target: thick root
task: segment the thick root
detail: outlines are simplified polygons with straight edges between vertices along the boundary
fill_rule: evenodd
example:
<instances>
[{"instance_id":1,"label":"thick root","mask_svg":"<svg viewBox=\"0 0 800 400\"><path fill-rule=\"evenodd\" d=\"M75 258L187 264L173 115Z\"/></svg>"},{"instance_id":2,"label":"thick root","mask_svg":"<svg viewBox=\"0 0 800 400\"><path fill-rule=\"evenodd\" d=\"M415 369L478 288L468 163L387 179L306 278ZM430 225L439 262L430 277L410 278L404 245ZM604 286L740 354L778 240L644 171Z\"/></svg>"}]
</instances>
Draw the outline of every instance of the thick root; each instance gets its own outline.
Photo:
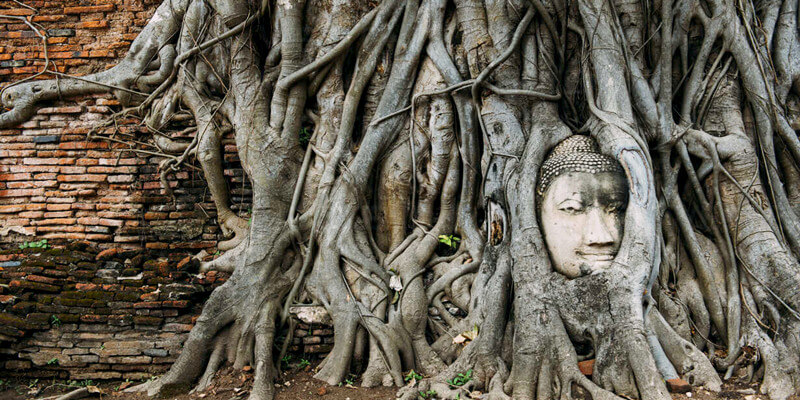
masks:
<instances>
[{"instance_id":1,"label":"thick root","mask_svg":"<svg viewBox=\"0 0 800 400\"><path fill-rule=\"evenodd\" d=\"M227 251L219 257L213 260L201 263L200 270L202 272L211 271L211 270L227 272L232 272L245 261L246 254L249 241L244 241L232 249Z\"/></svg>"},{"instance_id":2,"label":"thick root","mask_svg":"<svg viewBox=\"0 0 800 400\"><path fill-rule=\"evenodd\" d=\"M246 241L249 232L250 226L249 222L235 215L228 215L224 220L220 221L220 226L223 231L223 233L226 237L230 237L230 239L224 241L220 241L217 246L218 249L222 251L230 251Z\"/></svg>"},{"instance_id":3,"label":"thick root","mask_svg":"<svg viewBox=\"0 0 800 400\"><path fill-rule=\"evenodd\" d=\"M668 358L679 374L692 386L701 386L712 392L719 392L723 383L706 356L690 342L679 336L655 309L651 309L648 320Z\"/></svg>"}]
</instances>

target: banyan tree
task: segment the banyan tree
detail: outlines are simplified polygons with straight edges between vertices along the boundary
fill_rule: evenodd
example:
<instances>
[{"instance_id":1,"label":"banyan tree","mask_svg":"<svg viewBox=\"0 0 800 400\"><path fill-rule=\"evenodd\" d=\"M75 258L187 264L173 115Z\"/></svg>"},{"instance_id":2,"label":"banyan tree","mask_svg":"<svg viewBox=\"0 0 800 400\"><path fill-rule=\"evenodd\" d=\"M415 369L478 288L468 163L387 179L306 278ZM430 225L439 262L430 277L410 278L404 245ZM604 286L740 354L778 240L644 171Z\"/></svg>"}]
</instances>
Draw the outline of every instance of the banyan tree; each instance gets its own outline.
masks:
<instances>
[{"instance_id":1,"label":"banyan tree","mask_svg":"<svg viewBox=\"0 0 800 400\"><path fill-rule=\"evenodd\" d=\"M233 271L230 279L211 294L177 361L165 375L138 388L154 395L192 386L206 387L222 365L252 366L255 378L250 399L272 399L280 356L291 340L289 308L297 304L323 305L334 325L335 345L314 376L333 385L355 372L364 386L405 385L404 376L412 369L425 378L399 390L398 397L414 398L422 391L435 391L440 398L465 398L477 390L493 399L614 398L668 399L665 379L679 378L714 391L732 375L760 381L760 390L774 400L784 399L800 390L800 218L800 8L797 0L259 0L164 0L122 60L111 69L86 76L22 81L3 90L0 128L24 123L41 103L67 96L111 92L123 103L117 117L138 116L160 150L177 154L159 167L168 172L192 156L199 162L216 206L218 223L228 239L218 245L225 253L201 268ZM253 191L250 220L232 211L229 189L222 172L221 139L231 133ZM174 115L189 112L197 129L190 144L170 137L185 128ZM470 369L473 378L462 387L446 382ZM580 373L577 362L595 359L591 379Z\"/></svg>"}]
</instances>

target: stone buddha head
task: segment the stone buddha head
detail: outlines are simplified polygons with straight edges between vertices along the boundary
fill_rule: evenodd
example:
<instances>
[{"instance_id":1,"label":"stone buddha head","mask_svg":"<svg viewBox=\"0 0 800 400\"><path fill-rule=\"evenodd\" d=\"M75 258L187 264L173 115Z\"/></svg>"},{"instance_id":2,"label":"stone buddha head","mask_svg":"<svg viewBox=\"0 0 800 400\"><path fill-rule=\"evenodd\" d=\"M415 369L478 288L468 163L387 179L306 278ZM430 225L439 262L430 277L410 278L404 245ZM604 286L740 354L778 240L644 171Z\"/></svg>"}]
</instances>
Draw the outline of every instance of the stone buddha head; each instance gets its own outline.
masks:
<instances>
[{"instance_id":1,"label":"stone buddha head","mask_svg":"<svg viewBox=\"0 0 800 400\"><path fill-rule=\"evenodd\" d=\"M610 267L619 249L623 233L624 216L629 193L624 171L616 160L599 152L597 144L590 136L573 135L557 145L542 164L537 191L537 201L541 225L547 247L555 270L569 278L574 278Z\"/></svg>"}]
</instances>

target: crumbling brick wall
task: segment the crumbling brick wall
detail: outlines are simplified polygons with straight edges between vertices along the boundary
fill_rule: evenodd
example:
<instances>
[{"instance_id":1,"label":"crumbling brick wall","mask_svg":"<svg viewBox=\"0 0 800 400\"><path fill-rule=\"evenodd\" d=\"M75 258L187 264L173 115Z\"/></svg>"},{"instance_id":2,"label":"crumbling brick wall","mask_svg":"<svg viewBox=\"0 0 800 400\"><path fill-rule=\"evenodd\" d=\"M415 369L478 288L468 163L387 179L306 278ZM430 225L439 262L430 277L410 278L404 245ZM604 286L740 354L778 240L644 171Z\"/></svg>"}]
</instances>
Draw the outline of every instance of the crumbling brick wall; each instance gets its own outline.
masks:
<instances>
[{"instance_id":1,"label":"crumbling brick wall","mask_svg":"<svg viewBox=\"0 0 800 400\"><path fill-rule=\"evenodd\" d=\"M0 130L0 249L28 241L46 239L51 243L63 243L69 240L87 240L108 248L114 247L193 251L214 247L221 238L215 219L215 208L197 163L167 176L173 195L166 194L159 179L158 164L163 158L146 153L153 148L145 144L130 145L133 141L147 143L150 135L135 118L118 119L116 124L99 132L115 131L129 143L89 140L88 133L121 109L119 102L107 95L67 99L44 105L30 120L15 128ZM83 75L111 67L121 58L161 1L155 0L74 0L55 1L26 0L25 4L37 11L25 8L14 2L0 0L0 14L23 17L42 28L48 37L47 54L54 68L63 73ZM0 88L40 72L45 64L42 40L24 22L0 18ZM229 179L234 209L246 213L249 208L250 190L243 175L232 138L224 140L225 174Z\"/></svg>"},{"instance_id":2,"label":"crumbling brick wall","mask_svg":"<svg viewBox=\"0 0 800 400\"><path fill-rule=\"evenodd\" d=\"M175 254L165 258L146 251L99 250L85 242L75 242L65 248L10 250L0 252L0 375L7 377L83 379L141 379L162 373L174 362L207 297L214 288L225 282L229 274L215 271L198 274L198 261ZM296 328L291 349L295 359L305 358L311 360L330 351L333 335L331 327L300 322Z\"/></svg>"},{"instance_id":3,"label":"crumbling brick wall","mask_svg":"<svg viewBox=\"0 0 800 400\"><path fill-rule=\"evenodd\" d=\"M140 379L165 371L174 360L211 290L227 278L223 273L198 274L197 263L186 257L206 248L212 254L220 235L215 219L215 209L197 163L166 176L173 195L164 192L157 167L162 158L148 153L148 145L89 140L87 135L122 107L111 95L64 99L42 106L32 118L18 127L0 130L0 250L0 286L0 376L9 377L84 379ZM24 17L47 33L48 58L58 72L83 75L109 68L122 58L161 0L23 0L37 12L10 1L0 0L0 14ZM0 18L0 89L21 79L33 76L45 66L41 39L23 22ZM291 348L296 357L312 358L329 352L333 341L331 326L299 321ZM246 216L251 192L242 171L232 137L223 140L225 168L234 209ZM137 142L148 143L149 135L136 118L122 118L111 127L122 138L135 138ZM19 249L19 244L47 239L49 249Z\"/></svg>"}]
</instances>

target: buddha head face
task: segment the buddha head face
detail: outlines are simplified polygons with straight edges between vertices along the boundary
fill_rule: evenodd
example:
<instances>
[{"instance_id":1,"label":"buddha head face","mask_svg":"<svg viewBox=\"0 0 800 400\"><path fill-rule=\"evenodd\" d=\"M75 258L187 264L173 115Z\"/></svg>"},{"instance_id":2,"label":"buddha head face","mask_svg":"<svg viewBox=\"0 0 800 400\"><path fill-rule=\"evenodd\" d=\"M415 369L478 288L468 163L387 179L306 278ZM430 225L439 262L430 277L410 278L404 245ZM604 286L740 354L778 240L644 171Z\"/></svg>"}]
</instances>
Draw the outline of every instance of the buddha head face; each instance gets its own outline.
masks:
<instances>
[{"instance_id":1,"label":"buddha head face","mask_svg":"<svg viewBox=\"0 0 800 400\"><path fill-rule=\"evenodd\" d=\"M628 197L628 188L624 173L618 162L612 158L600 153L594 140L587 136L573 135L557 145L542 165L537 195L542 229L554 269L569 278L574 278L607 268L611 265L619 249L623 232L624 215Z\"/></svg>"}]
</instances>

